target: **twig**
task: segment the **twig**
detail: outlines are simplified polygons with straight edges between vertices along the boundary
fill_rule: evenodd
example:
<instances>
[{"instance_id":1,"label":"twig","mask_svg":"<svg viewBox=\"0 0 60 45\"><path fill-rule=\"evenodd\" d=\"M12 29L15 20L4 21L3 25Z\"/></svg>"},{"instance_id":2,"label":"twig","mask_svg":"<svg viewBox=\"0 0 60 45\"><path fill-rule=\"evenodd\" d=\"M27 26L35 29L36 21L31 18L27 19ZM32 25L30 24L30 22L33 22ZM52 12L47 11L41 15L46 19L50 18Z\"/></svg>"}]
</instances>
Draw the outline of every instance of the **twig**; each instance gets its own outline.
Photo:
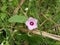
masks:
<instances>
[{"instance_id":1,"label":"twig","mask_svg":"<svg viewBox=\"0 0 60 45\"><path fill-rule=\"evenodd\" d=\"M42 36L54 39L55 40L56 40L60 41L60 36L58 35L52 34L42 31L42 35ZM35 34L41 35L41 33L38 31L40 30L36 31L31 32Z\"/></svg>"},{"instance_id":2,"label":"twig","mask_svg":"<svg viewBox=\"0 0 60 45\"><path fill-rule=\"evenodd\" d=\"M15 9L13 13L13 14L17 14L17 13L19 9L19 7L20 9L25 0L21 0L21 1Z\"/></svg>"},{"instance_id":3,"label":"twig","mask_svg":"<svg viewBox=\"0 0 60 45\"><path fill-rule=\"evenodd\" d=\"M19 31L25 32L29 32L34 34L41 35L41 33L43 37L47 37L55 40L60 41L60 36L58 35L52 34L42 31L40 32L38 29L36 30L31 31L26 29L22 29Z\"/></svg>"},{"instance_id":4,"label":"twig","mask_svg":"<svg viewBox=\"0 0 60 45\"><path fill-rule=\"evenodd\" d=\"M48 20L49 20L55 24L58 25L55 21L54 21L49 17L48 19L43 13L42 16L43 16Z\"/></svg>"},{"instance_id":5,"label":"twig","mask_svg":"<svg viewBox=\"0 0 60 45\"><path fill-rule=\"evenodd\" d=\"M21 9L21 10L26 17L29 17L26 15L28 14L24 12L22 8Z\"/></svg>"},{"instance_id":6,"label":"twig","mask_svg":"<svg viewBox=\"0 0 60 45\"><path fill-rule=\"evenodd\" d=\"M43 26L44 24L47 20L47 19L41 23L40 26Z\"/></svg>"}]
</instances>

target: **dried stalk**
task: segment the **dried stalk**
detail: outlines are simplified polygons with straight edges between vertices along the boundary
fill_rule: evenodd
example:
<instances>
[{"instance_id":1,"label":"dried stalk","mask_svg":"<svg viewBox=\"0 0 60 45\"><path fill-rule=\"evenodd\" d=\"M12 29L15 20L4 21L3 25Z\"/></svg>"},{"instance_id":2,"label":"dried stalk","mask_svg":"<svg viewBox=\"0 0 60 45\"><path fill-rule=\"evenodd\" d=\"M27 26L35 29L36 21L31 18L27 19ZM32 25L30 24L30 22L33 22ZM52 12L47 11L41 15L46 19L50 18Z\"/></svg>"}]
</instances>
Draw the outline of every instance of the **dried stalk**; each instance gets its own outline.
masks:
<instances>
[{"instance_id":1,"label":"dried stalk","mask_svg":"<svg viewBox=\"0 0 60 45\"><path fill-rule=\"evenodd\" d=\"M58 35L52 34L42 31L42 35L42 36L50 38L56 40L60 41L60 36ZM38 31L40 30L36 31L32 31L32 33L39 35L41 35L41 33Z\"/></svg>"},{"instance_id":2,"label":"dried stalk","mask_svg":"<svg viewBox=\"0 0 60 45\"><path fill-rule=\"evenodd\" d=\"M13 13L13 14L17 14L18 11L21 7L25 0L21 0L21 1L15 9Z\"/></svg>"},{"instance_id":3,"label":"dried stalk","mask_svg":"<svg viewBox=\"0 0 60 45\"><path fill-rule=\"evenodd\" d=\"M44 24L47 20L47 19L41 23L40 26L43 26Z\"/></svg>"},{"instance_id":4,"label":"dried stalk","mask_svg":"<svg viewBox=\"0 0 60 45\"><path fill-rule=\"evenodd\" d=\"M60 41L60 36L58 35L48 33L44 31L41 31L41 32L38 30L34 30L32 31L24 29L19 30L22 32L28 32L39 35L43 35L41 36L46 37L59 41Z\"/></svg>"},{"instance_id":5,"label":"dried stalk","mask_svg":"<svg viewBox=\"0 0 60 45\"><path fill-rule=\"evenodd\" d=\"M48 19L43 13L42 16L46 18L48 20L49 20L55 24L58 25L55 21L54 21L49 17Z\"/></svg>"}]
</instances>

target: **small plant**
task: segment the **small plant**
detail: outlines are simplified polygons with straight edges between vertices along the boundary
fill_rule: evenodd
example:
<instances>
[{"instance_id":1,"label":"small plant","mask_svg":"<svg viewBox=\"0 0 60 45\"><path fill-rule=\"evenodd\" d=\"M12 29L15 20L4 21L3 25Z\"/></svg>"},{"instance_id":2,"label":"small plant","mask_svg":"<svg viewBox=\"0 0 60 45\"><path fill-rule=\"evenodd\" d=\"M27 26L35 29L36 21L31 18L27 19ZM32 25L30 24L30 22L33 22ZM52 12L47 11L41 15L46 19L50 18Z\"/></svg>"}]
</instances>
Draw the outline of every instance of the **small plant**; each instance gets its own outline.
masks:
<instances>
[{"instance_id":1,"label":"small plant","mask_svg":"<svg viewBox=\"0 0 60 45\"><path fill-rule=\"evenodd\" d=\"M0 45L60 45L60 0L0 0Z\"/></svg>"}]
</instances>

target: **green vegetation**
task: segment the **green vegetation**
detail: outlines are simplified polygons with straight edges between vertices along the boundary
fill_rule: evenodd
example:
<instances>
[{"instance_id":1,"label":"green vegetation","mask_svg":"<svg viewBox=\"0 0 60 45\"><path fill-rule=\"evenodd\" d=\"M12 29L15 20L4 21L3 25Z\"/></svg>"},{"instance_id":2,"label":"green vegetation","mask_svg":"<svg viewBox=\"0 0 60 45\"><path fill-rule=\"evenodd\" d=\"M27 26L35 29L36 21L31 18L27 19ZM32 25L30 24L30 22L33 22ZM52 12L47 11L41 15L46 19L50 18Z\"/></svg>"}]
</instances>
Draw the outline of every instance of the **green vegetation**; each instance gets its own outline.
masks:
<instances>
[{"instance_id":1,"label":"green vegetation","mask_svg":"<svg viewBox=\"0 0 60 45\"><path fill-rule=\"evenodd\" d=\"M28 35L28 32L26 33L19 31L23 29L21 28L24 28L28 30L28 29L25 24L24 24L26 20L30 17L36 18L38 21L38 30L42 31L46 31L46 32L58 35L60 35L60 0L24 0L26 1L22 0L0 0L0 44L3 45L60 45L60 42L52 39L37 35L31 34L30 33L31 36ZM27 10L25 9L28 8Z\"/></svg>"}]
</instances>

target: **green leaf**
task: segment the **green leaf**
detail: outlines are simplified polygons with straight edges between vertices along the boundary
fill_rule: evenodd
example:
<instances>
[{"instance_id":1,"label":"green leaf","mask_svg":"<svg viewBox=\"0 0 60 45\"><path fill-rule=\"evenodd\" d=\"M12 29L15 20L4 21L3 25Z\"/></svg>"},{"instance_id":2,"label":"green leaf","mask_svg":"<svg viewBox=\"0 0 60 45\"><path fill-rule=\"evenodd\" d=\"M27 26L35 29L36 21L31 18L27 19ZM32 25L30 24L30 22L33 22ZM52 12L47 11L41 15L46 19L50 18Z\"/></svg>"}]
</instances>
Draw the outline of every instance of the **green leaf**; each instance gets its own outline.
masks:
<instances>
[{"instance_id":1,"label":"green leaf","mask_svg":"<svg viewBox=\"0 0 60 45\"><path fill-rule=\"evenodd\" d=\"M5 42L7 43L3 45L10 45L8 41Z\"/></svg>"},{"instance_id":2,"label":"green leaf","mask_svg":"<svg viewBox=\"0 0 60 45\"><path fill-rule=\"evenodd\" d=\"M4 40L3 41L1 44L2 45L10 45L8 41Z\"/></svg>"},{"instance_id":3,"label":"green leaf","mask_svg":"<svg viewBox=\"0 0 60 45\"><path fill-rule=\"evenodd\" d=\"M4 4L1 9L1 11L5 12L7 8L6 4L5 6Z\"/></svg>"},{"instance_id":4,"label":"green leaf","mask_svg":"<svg viewBox=\"0 0 60 45\"><path fill-rule=\"evenodd\" d=\"M12 3L13 7L14 6L18 5L18 1L17 0L13 0Z\"/></svg>"},{"instance_id":5,"label":"green leaf","mask_svg":"<svg viewBox=\"0 0 60 45\"><path fill-rule=\"evenodd\" d=\"M6 13L1 13L1 18L3 21L6 17L7 16Z\"/></svg>"},{"instance_id":6,"label":"green leaf","mask_svg":"<svg viewBox=\"0 0 60 45\"><path fill-rule=\"evenodd\" d=\"M27 17L19 15L15 15L13 16L7 21L12 22L23 23L25 23L27 19Z\"/></svg>"},{"instance_id":7,"label":"green leaf","mask_svg":"<svg viewBox=\"0 0 60 45\"><path fill-rule=\"evenodd\" d=\"M51 14L48 13L44 14L48 17L51 17Z\"/></svg>"}]
</instances>

